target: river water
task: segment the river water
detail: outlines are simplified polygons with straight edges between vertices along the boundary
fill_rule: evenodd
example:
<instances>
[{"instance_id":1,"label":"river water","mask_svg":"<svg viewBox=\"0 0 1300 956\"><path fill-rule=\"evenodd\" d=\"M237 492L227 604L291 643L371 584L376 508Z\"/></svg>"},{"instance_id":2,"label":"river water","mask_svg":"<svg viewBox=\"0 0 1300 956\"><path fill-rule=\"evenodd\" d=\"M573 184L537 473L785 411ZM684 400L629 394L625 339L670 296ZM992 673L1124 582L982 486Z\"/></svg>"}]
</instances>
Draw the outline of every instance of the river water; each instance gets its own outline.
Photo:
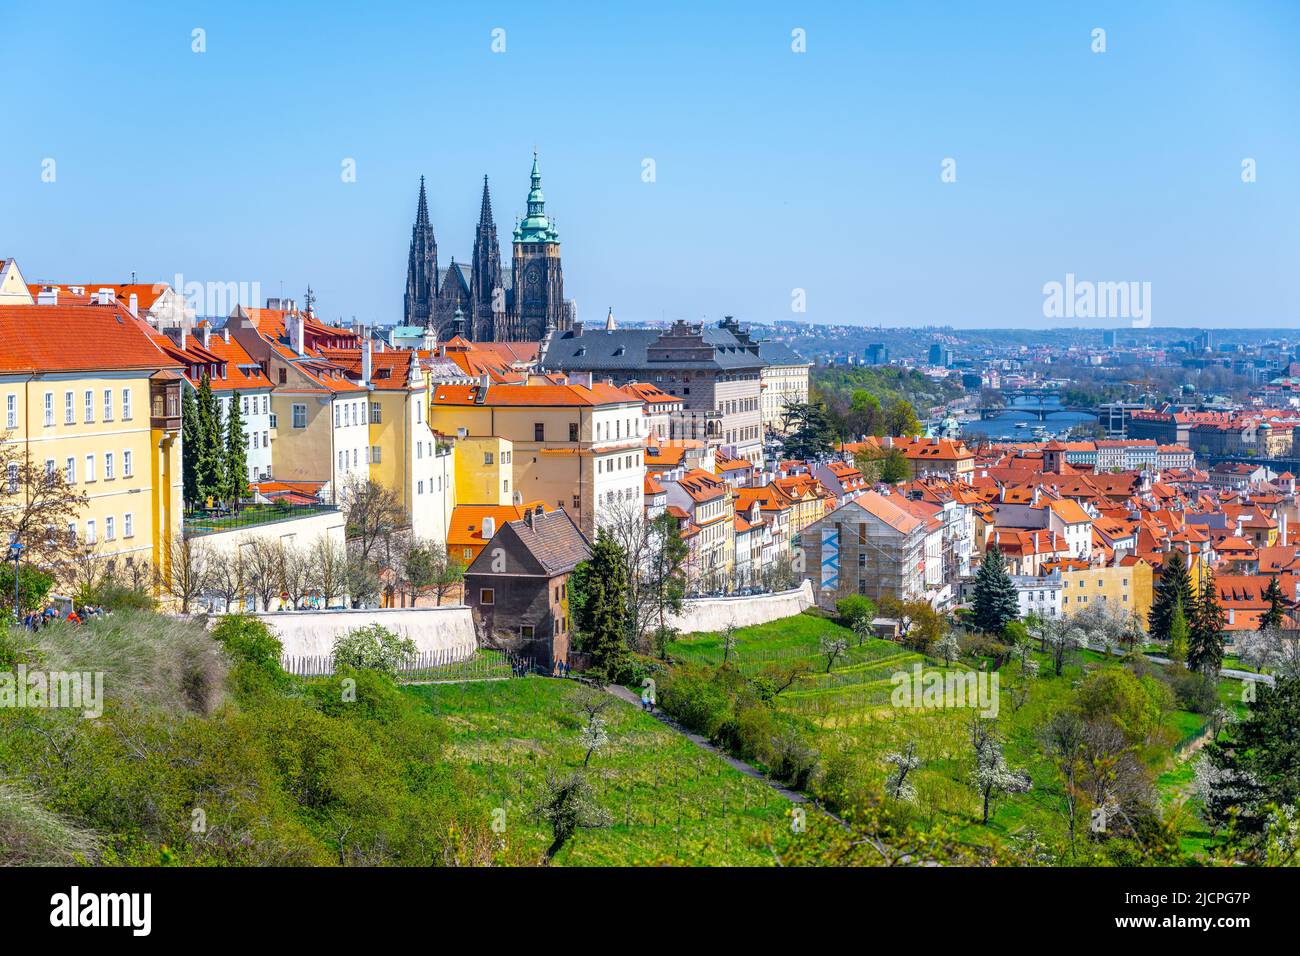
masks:
<instances>
[{"instance_id":1,"label":"river water","mask_svg":"<svg viewBox=\"0 0 1300 956\"><path fill-rule=\"evenodd\" d=\"M1056 396L1019 396L1012 399L1004 411L994 417L979 421L964 422L962 429L963 438L982 433L992 440L1035 441L1034 427L1041 424L1046 427L1049 435L1064 438L1068 430L1077 425L1095 423L1098 419L1094 414L1063 410L1060 398ZM1040 421L1037 411L1041 407L1048 409L1045 420ZM1023 422L1026 427L1018 429L1017 424Z\"/></svg>"}]
</instances>

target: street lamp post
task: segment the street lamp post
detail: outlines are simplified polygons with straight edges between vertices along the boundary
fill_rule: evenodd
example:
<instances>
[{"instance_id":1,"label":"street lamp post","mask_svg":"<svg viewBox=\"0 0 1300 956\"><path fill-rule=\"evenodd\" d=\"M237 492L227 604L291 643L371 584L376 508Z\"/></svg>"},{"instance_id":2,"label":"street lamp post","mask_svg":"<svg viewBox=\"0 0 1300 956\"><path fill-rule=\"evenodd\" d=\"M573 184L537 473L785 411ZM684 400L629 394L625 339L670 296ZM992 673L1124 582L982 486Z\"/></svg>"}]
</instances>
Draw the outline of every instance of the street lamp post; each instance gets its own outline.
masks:
<instances>
[{"instance_id":1,"label":"street lamp post","mask_svg":"<svg viewBox=\"0 0 1300 956\"><path fill-rule=\"evenodd\" d=\"M16 538L9 544L9 558L14 564L14 600L15 604L14 615L16 622L22 622L19 593L19 577L21 553L24 547Z\"/></svg>"}]
</instances>

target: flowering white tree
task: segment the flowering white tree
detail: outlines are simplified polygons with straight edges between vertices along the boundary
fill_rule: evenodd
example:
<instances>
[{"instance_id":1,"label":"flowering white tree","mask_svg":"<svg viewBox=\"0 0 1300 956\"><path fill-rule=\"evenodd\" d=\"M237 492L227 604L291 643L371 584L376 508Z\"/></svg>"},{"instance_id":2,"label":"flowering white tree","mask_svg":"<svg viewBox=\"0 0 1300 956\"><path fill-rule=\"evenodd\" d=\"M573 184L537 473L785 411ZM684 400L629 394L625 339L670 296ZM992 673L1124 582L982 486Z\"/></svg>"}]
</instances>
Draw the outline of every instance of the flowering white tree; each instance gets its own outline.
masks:
<instances>
[{"instance_id":1,"label":"flowering white tree","mask_svg":"<svg viewBox=\"0 0 1300 956\"><path fill-rule=\"evenodd\" d=\"M1300 677L1300 642L1276 628L1266 628L1261 630L1243 633L1237 640L1238 652L1241 659L1256 668L1273 670L1286 677Z\"/></svg>"},{"instance_id":2,"label":"flowering white tree","mask_svg":"<svg viewBox=\"0 0 1300 956\"><path fill-rule=\"evenodd\" d=\"M916 798L916 789L908 779L908 775L922 764L917 752L917 747L915 741L909 741L903 750L886 755L885 761L893 767L889 774L886 784L886 792L896 799L910 802Z\"/></svg>"},{"instance_id":3,"label":"flowering white tree","mask_svg":"<svg viewBox=\"0 0 1300 956\"><path fill-rule=\"evenodd\" d=\"M933 651L937 657L950 666L957 661L960 655L960 645L956 634L949 632L942 637L933 647Z\"/></svg>"},{"instance_id":4,"label":"flowering white tree","mask_svg":"<svg viewBox=\"0 0 1300 956\"><path fill-rule=\"evenodd\" d=\"M971 774L972 783L979 794L982 802L982 823L987 825L993 803L1001 795L1027 792L1032 786L1031 778L1024 771L1013 771L1007 765L1001 742L997 737L995 724L975 715L972 725L972 743L975 753L975 766Z\"/></svg>"},{"instance_id":5,"label":"flowering white tree","mask_svg":"<svg viewBox=\"0 0 1300 956\"><path fill-rule=\"evenodd\" d=\"M821 640L821 652L826 658L826 674L830 672L836 660L848 650L848 641L843 638L824 636Z\"/></svg>"}]
</instances>

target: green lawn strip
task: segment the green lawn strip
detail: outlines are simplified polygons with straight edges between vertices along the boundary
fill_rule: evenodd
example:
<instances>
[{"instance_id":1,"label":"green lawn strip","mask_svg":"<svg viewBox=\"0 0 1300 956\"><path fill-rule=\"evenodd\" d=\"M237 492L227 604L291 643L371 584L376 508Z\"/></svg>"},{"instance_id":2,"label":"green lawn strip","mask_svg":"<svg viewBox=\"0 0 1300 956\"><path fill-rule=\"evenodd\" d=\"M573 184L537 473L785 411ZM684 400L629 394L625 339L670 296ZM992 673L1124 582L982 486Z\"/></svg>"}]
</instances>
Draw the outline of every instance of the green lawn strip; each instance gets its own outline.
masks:
<instances>
[{"instance_id":1,"label":"green lawn strip","mask_svg":"<svg viewBox=\"0 0 1300 956\"><path fill-rule=\"evenodd\" d=\"M570 865L642 865L660 862L702 865L771 865L771 855L756 839L765 829L785 825L790 806L764 784L741 773L629 704L614 699L606 711L610 743L594 754L588 771L600 805L611 815L610 827L580 831L555 862ZM523 840L538 853L549 843L549 829L530 818L530 811L544 791L547 769L566 773L581 766L585 751L578 741L579 725L570 700L578 684L530 676L503 682L412 686L405 689L446 720L452 735L449 758L467 768L483 785L478 796L486 818L498 807L506 810L506 837Z\"/></svg>"}]
</instances>

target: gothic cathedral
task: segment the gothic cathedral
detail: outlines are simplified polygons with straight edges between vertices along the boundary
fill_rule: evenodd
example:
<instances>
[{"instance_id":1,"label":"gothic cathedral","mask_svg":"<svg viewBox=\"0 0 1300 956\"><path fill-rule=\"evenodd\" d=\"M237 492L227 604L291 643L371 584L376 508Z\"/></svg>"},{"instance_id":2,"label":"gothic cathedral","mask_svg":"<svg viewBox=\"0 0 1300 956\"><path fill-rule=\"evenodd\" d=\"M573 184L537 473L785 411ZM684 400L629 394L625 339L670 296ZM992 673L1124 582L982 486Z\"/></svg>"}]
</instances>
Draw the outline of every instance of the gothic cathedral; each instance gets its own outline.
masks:
<instances>
[{"instance_id":1,"label":"gothic cathedral","mask_svg":"<svg viewBox=\"0 0 1300 956\"><path fill-rule=\"evenodd\" d=\"M546 215L537 157L534 153L526 215L514 229L512 268L508 283L503 271L487 176L484 180L480 213L469 270L452 258L448 267L440 272L437 259L437 245L429 215L424 180L421 176L416 218L412 231L404 307L404 323L409 326L432 327L441 342L459 334L472 341L540 341L548 331L570 329L575 319L575 304L564 298L558 233Z\"/></svg>"}]
</instances>

